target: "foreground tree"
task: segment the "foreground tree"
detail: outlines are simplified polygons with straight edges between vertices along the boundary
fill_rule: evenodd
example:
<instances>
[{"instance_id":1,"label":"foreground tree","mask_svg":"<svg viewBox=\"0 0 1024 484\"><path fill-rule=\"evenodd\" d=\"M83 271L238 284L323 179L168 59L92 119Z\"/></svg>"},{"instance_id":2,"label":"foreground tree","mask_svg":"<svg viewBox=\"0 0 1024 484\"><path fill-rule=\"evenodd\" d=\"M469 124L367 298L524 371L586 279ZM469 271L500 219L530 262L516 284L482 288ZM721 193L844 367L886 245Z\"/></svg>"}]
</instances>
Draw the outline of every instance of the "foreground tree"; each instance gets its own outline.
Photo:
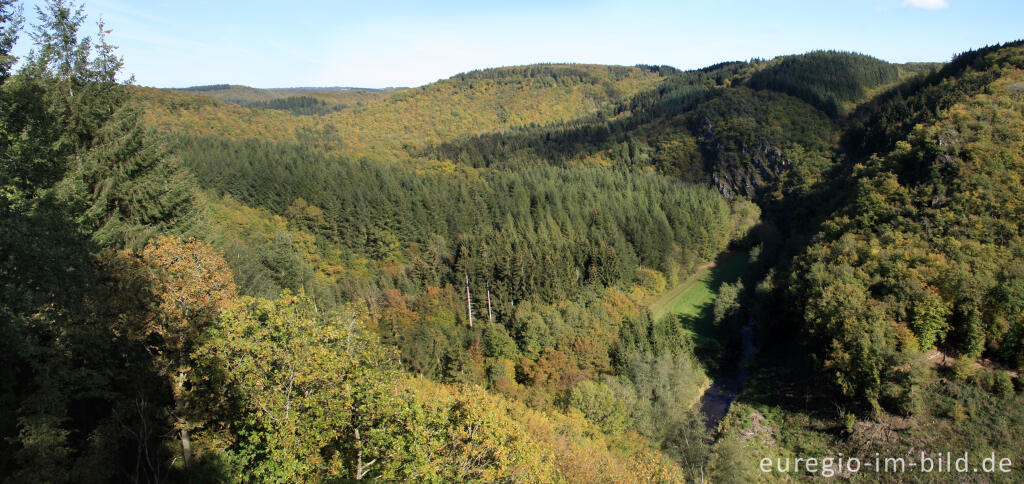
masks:
<instances>
[{"instance_id":1,"label":"foreground tree","mask_svg":"<svg viewBox=\"0 0 1024 484\"><path fill-rule=\"evenodd\" d=\"M191 239L186 241L170 236L159 236L138 253L125 253L130 262L124 266L128 272L121 277L126 281L135 281L139 290L148 292L147 310L139 317L130 314L121 327L134 339L145 342L150 351L156 371L168 381L174 401L173 414L182 449L183 461L186 469L191 468L193 462L190 432L195 424L189 420L190 410L187 406L190 388L189 379L193 367L192 352L196 349L205 330L236 297L236 289L231 272L221 255L207 244Z\"/></svg>"},{"instance_id":2,"label":"foreground tree","mask_svg":"<svg viewBox=\"0 0 1024 484\"><path fill-rule=\"evenodd\" d=\"M107 39L108 32L101 20L95 42L81 33L85 15L83 8L62 0L51 0L36 9L38 21L30 35L36 44L20 73L9 86L9 107L7 127L12 143L8 152L10 159L0 176L17 188L16 194L31 200L51 196L86 235L102 246L139 248L156 233L181 233L195 224L197 212L194 180L176 167L167 149L145 132L140 114L127 87L116 80L124 63ZM0 49L7 38L0 34Z\"/></svg>"},{"instance_id":3,"label":"foreground tree","mask_svg":"<svg viewBox=\"0 0 1024 484\"><path fill-rule=\"evenodd\" d=\"M85 11L64 1L51 1L37 7L38 21L30 35L36 46L16 76L9 75L15 59L9 54L21 24L20 11L12 1L0 1L0 228L0 365L3 369L0 402L12 414L0 424L0 474L33 483L42 475L54 482L110 481L122 477L140 478L140 467L122 456L132 455L136 435L120 433L148 418L134 403L152 401L149 370L137 364L140 345L110 330L111 308L126 294L109 291L95 256L106 247L120 247L134 239L139 246L156 231L140 229L143 225L171 231L187 212L169 191L131 189L135 182L166 188L167 175L153 176L133 166L165 166L166 156L153 153L134 120L126 115L130 92L115 80L121 65L101 26L97 44L81 34ZM164 207L161 217L122 216L126 200L138 201L139 211L154 212L153 207ZM140 448L149 445L149 437L138 438ZM108 221L130 219L133 226ZM171 173L165 167L148 173ZM186 186L184 199L192 197Z\"/></svg>"},{"instance_id":4,"label":"foreground tree","mask_svg":"<svg viewBox=\"0 0 1024 484\"><path fill-rule=\"evenodd\" d=\"M243 298L240 304L225 311L198 353L216 390L228 392L243 414L234 416L232 425L238 427L237 440L229 452L243 480L269 482L306 482L337 478L359 480L372 477L388 480L423 479L430 448L442 445L428 427L428 416L396 388L401 377L396 354L377 344L372 334L362 332L362 310L350 306L328 315L317 312L309 298L286 293L276 300Z\"/></svg>"}]
</instances>

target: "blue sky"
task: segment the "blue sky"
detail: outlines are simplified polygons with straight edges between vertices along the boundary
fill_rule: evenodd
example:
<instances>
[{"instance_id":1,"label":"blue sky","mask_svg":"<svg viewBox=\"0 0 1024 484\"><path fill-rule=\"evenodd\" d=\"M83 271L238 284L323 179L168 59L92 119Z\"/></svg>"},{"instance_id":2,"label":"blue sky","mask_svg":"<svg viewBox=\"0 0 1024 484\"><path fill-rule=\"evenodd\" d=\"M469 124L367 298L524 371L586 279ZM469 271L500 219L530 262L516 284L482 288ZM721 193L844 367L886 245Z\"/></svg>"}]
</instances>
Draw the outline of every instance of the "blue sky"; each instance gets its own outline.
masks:
<instances>
[{"instance_id":1,"label":"blue sky","mask_svg":"<svg viewBox=\"0 0 1024 484\"><path fill-rule=\"evenodd\" d=\"M948 60L952 54L990 44L1024 38L1024 0L838 0L798 1L730 0L708 1L466 1L296 1L90 0L85 4L91 20L86 33L95 32L94 22L101 13L125 62L125 71L143 86L170 87L226 83L265 87L310 86L417 86L472 69L543 62L567 62L613 64L666 64L687 70L723 61L765 58L820 49L853 50L895 62ZM25 14L30 23L35 21L34 1L25 1ZM28 51L27 34L15 52Z\"/></svg>"}]
</instances>

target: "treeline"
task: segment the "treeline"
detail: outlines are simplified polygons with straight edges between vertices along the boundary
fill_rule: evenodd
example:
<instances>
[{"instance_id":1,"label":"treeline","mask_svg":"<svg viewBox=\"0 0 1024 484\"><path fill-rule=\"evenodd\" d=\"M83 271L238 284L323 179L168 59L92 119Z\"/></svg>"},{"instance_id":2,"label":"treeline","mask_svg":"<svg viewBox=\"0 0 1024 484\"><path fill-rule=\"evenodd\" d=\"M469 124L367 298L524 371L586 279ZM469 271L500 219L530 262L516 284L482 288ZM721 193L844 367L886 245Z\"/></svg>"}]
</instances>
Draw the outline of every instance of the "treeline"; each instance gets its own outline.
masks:
<instances>
[{"instance_id":1,"label":"treeline","mask_svg":"<svg viewBox=\"0 0 1024 484\"><path fill-rule=\"evenodd\" d=\"M589 155L612 148L613 161L630 166L636 166L632 159L637 152L635 148L622 151L616 145L633 139L635 146L638 130L656 122L663 122L678 114L690 112L693 108L716 94L709 91L725 73L714 71L689 71L669 77L655 89L642 91L613 106L608 113L602 112L561 123L523 126L508 132L482 134L472 137L448 141L432 146L422 153L413 153L443 160L450 160L478 167L503 166L541 159L555 165L562 166L575 159L584 159ZM731 73L734 66L728 65L723 67Z\"/></svg>"},{"instance_id":2,"label":"treeline","mask_svg":"<svg viewBox=\"0 0 1024 484\"><path fill-rule=\"evenodd\" d=\"M174 90L199 94L215 99L253 109L270 109L284 111L296 116L325 115L353 107L360 107L384 97L395 89L316 88L290 88L260 89L225 84L225 85L198 86Z\"/></svg>"},{"instance_id":3,"label":"treeline","mask_svg":"<svg viewBox=\"0 0 1024 484\"><path fill-rule=\"evenodd\" d=\"M481 134L475 137L444 142L430 148L422 154L438 159L456 161L476 167L518 163L539 158L557 165L565 164L568 160L594 158L627 166L652 165L667 175L703 181L698 173L715 171L705 167L704 154L716 158L738 157L742 160L726 170L759 164L750 160L752 152L765 149L785 150L797 144L804 150L830 154L834 122L821 117L837 118L846 107L864 99L869 90L899 80L902 71L899 66L858 54L837 52L814 52L770 61L726 62L698 70L672 73L654 89L642 91L615 105L609 114L602 112L570 121L542 126L530 126L509 132ZM692 140L699 137L712 141L711 151L700 153ZM742 125L743 147L729 142ZM752 195L740 184L731 191ZM732 128L724 131L717 120L731 124ZM786 156L796 161L799 156Z\"/></svg>"},{"instance_id":4,"label":"treeline","mask_svg":"<svg viewBox=\"0 0 1024 484\"><path fill-rule=\"evenodd\" d=\"M315 142L352 159L367 157L383 161L408 160L410 152L456 137L574 119L607 110L615 102L658 85L665 77L642 68L551 65L536 68L557 72L571 68L593 76L584 82L556 82L522 77L502 79L456 77L413 89L317 91L295 93L285 90L257 90L235 86L230 89L195 94L175 91L147 91L143 93L148 122L163 131L236 139L257 138L273 141L302 141L297 133L309 131L330 133ZM242 109L243 104L299 95L321 100L337 111L319 116L286 116L287 111ZM242 105L212 105L196 102L200 95L239 101Z\"/></svg>"},{"instance_id":5,"label":"treeline","mask_svg":"<svg viewBox=\"0 0 1024 484\"><path fill-rule=\"evenodd\" d=\"M472 79L479 80L508 80L519 82L526 80L538 80L545 83L562 84L595 84L601 81L619 81L636 75L637 68L642 68L651 73L664 75L661 68L653 66L636 66L638 67L573 64L535 64L533 65L508 67L476 70L454 76L453 80L464 81ZM667 68L664 73L672 73Z\"/></svg>"},{"instance_id":6,"label":"treeline","mask_svg":"<svg viewBox=\"0 0 1024 484\"><path fill-rule=\"evenodd\" d=\"M317 143L353 159L365 157L384 160L425 157L463 163L477 167L513 163L530 163L538 157L559 164L568 159L590 159L602 162L628 154L627 164L648 164L652 158L661 173L691 181L707 181L699 174L706 171L691 138L703 135L705 125L692 113L698 105L741 86L793 95L822 111L818 96L830 96L850 105L878 86L877 71L902 70L896 66L855 54L837 53L815 53L775 61L729 62L694 71L680 72L665 68L570 65L541 65L491 69L464 74L420 88L363 95L356 90L300 95L326 102L318 108L312 99L281 101L281 106L302 113L336 109L340 111L316 118L283 118L257 112L221 114L226 109L200 108L169 109L166 114L151 108L150 120L170 131L187 131L234 139L244 138L244 130L235 124L244 116L263 139L294 142L299 131L331 132ZM815 96L804 96L785 86L814 85ZM805 112L786 113L785 123L800 123ZM761 122L779 120L773 116L748 123L755 131ZM772 82L753 82L754 77L772 75ZM848 73L853 81L840 82L839 77ZM461 106L458 110L444 108L452 103ZM732 192L748 193L737 185ZM361 106L365 108L345 109L341 106ZM559 74L564 82L553 82Z\"/></svg>"},{"instance_id":7,"label":"treeline","mask_svg":"<svg viewBox=\"0 0 1024 484\"><path fill-rule=\"evenodd\" d=\"M815 178L823 168L820 160L831 158L834 132L838 129L825 113L796 98L769 90L755 91L741 85L723 88L752 67L746 63L726 63L717 68L683 73L666 80L658 89L640 93L615 107L613 117L602 114L558 124L527 127L509 132L487 134L446 142L412 155L452 161L475 167L513 167L535 163L539 159L556 166L567 166L581 162L609 165L628 170L650 167L662 174L691 182L712 183L727 196L741 195L757 199L781 185L788 172L795 171L801 179Z\"/></svg>"},{"instance_id":8,"label":"treeline","mask_svg":"<svg viewBox=\"0 0 1024 484\"><path fill-rule=\"evenodd\" d=\"M216 84L214 85L192 86L193 87L182 88L179 90L188 91L199 92L218 91L222 91L227 90L232 88L232 85L226 84Z\"/></svg>"}]
</instances>

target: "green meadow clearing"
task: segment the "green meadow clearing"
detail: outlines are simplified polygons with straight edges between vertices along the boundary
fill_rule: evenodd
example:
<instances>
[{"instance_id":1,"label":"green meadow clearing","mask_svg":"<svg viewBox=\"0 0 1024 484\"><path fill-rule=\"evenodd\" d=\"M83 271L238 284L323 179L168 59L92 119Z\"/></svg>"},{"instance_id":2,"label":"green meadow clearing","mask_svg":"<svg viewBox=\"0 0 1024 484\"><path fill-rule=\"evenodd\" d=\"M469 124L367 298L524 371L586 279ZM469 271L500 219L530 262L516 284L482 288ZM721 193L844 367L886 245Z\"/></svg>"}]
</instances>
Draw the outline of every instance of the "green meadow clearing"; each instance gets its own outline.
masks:
<instances>
[{"instance_id":1,"label":"green meadow clearing","mask_svg":"<svg viewBox=\"0 0 1024 484\"><path fill-rule=\"evenodd\" d=\"M699 271L661 296L649 306L653 318L657 320L671 314L680 317L696 337L699 346L704 339L715 337L711 312L717 292L723 283L734 283L748 270L750 263L748 251L726 252L719 256L715 263Z\"/></svg>"}]
</instances>

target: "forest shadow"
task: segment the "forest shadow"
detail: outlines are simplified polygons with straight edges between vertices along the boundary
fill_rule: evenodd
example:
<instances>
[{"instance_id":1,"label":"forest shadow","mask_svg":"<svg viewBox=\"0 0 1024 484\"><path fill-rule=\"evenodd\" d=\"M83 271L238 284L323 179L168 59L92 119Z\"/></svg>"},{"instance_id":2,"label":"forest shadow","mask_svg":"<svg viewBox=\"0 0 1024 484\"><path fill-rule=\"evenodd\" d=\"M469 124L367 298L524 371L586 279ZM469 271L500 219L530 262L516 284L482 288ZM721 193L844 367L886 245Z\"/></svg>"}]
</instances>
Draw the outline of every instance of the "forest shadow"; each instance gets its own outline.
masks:
<instances>
[{"instance_id":1,"label":"forest shadow","mask_svg":"<svg viewBox=\"0 0 1024 484\"><path fill-rule=\"evenodd\" d=\"M825 376L814 370L815 363L809 359L808 349L800 338L802 314L794 313L785 300L784 289L775 286L770 302L753 319L757 356L750 365L748 377L736 400L754 406L775 407L787 412L802 413L819 422L822 431L838 435L842 430L836 417L838 405ZM795 190L780 199L760 202L765 223L777 232L778 242L762 255L764 267L771 267L776 273L775 285L792 270L794 264L815 242L815 235L821 233L826 220L839 209L850 195L850 191L845 188L856 162L863 161L860 157L834 155L829 166L823 170L819 181L805 190Z\"/></svg>"},{"instance_id":2,"label":"forest shadow","mask_svg":"<svg viewBox=\"0 0 1024 484\"><path fill-rule=\"evenodd\" d=\"M839 417L840 407L849 403L837 401L832 394L823 390L827 385L820 375L816 375L808 368L799 368L784 360L780 360L780 355L776 353L759 356L751 366L745 383L735 400L757 408L774 408L790 414L803 414L809 419L804 425L812 427L815 431L829 434L836 438L844 436L845 428Z\"/></svg>"},{"instance_id":3,"label":"forest shadow","mask_svg":"<svg viewBox=\"0 0 1024 484\"><path fill-rule=\"evenodd\" d=\"M700 307L698 315L676 315L678 322L685 328L691 331L693 336L694 354L699 362L710 374L714 378L719 366L721 353L721 347L714 331L713 318L713 303L706 303Z\"/></svg>"},{"instance_id":4,"label":"forest shadow","mask_svg":"<svg viewBox=\"0 0 1024 484\"><path fill-rule=\"evenodd\" d=\"M136 313L151 290L145 278L128 278L126 260L103 248L87 234L62 200L47 194L16 207L0 202L0 341L0 402L20 418L0 419L0 476L17 456L67 455L66 468L88 469L102 458L107 459L96 480L147 482L222 482L230 476L224 464L210 465L208 457L201 453L191 477L174 464L176 447L164 445L174 430L165 410L171 407L171 390L155 366L146 343L130 337L122 322ZM24 470L33 482L44 471L32 460ZM60 421L60 433L50 423ZM102 444L102 453L89 446Z\"/></svg>"}]
</instances>

